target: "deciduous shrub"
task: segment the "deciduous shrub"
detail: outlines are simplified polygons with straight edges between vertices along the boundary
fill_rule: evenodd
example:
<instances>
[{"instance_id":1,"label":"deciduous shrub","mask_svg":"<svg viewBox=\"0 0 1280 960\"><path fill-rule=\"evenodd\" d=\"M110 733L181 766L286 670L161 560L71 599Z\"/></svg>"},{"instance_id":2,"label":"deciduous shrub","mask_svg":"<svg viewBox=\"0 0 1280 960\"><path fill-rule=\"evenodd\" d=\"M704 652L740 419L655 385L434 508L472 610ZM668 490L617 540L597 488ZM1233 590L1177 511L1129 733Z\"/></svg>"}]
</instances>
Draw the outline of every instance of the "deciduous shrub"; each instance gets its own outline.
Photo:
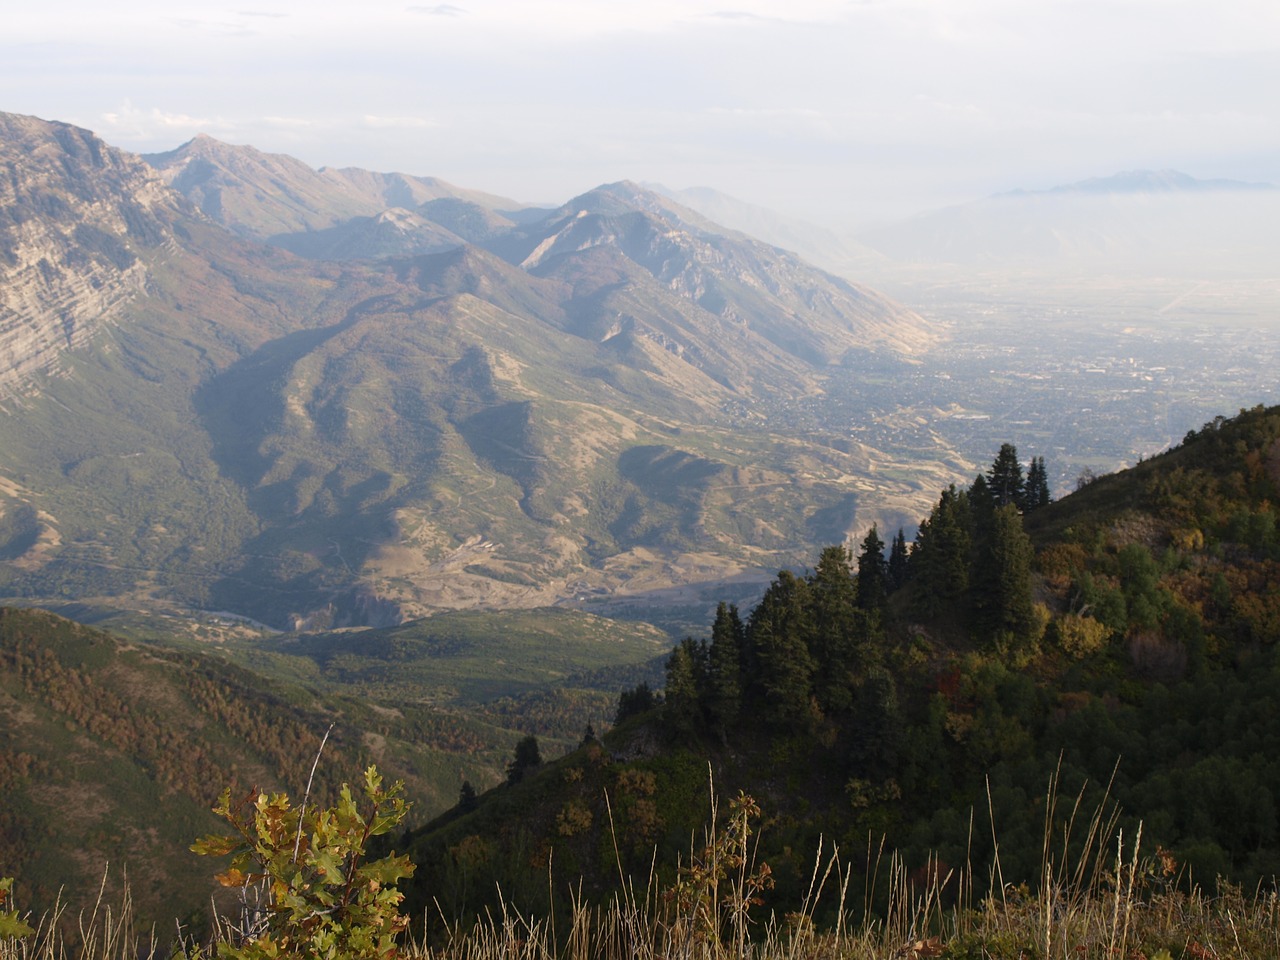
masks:
<instances>
[{"instance_id":1,"label":"deciduous shrub","mask_svg":"<svg viewBox=\"0 0 1280 960\"><path fill-rule=\"evenodd\" d=\"M337 960L393 957L397 952L396 936L404 931L409 920L397 910L403 898L395 883L413 874L413 866L404 855L364 862L369 839L392 831L407 813L407 804L401 797L402 781L385 789L374 765L364 771L363 804L355 799L348 784L342 784L339 802L330 809L294 808L287 795L253 792L233 805L228 789L213 810L235 829L231 835L210 835L191 845L194 852L204 855L233 857L229 869L215 877L223 886L247 889L262 885L264 905L260 914L251 918L237 936L218 943L218 956L227 960L272 960L283 956Z\"/></svg>"},{"instance_id":2,"label":"deciduous shrub","mask_svg":"<svg viewBox=\"0 0 1280 960\"><path fill-rule=\"evenodd\" d=\"M25 937L33 933L33 929L21 919L15 909L7 911L3 909L9 897L13 882L12 877L0 878L0 940Z\"/></svg>"}]
</instances>

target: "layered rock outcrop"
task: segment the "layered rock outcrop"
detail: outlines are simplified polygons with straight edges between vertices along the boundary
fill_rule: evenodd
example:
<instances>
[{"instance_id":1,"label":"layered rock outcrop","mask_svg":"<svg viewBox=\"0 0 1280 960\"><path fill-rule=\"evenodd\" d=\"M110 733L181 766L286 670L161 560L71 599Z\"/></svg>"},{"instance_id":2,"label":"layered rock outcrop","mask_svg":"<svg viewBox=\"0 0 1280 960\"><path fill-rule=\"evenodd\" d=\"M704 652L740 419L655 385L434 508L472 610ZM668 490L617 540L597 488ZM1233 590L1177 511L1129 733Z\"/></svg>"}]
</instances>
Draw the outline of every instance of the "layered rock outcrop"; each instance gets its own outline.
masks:
<instances>
[{"instance_id":1,"label":"layered rock outcrop","mask_svg":"<svg viewBox=\"0 0 1280 960\"><path fill-rule=\"evenodd\" d=\"M147 274L145 255L172 242L171 219L183 202L138 158L108 146L87 130L26 116L0 113L0 396L25 392L33 372L57 368L64 351L82 345L119 314L120 307L145 289Z\"/></svg>"}]
</instances>

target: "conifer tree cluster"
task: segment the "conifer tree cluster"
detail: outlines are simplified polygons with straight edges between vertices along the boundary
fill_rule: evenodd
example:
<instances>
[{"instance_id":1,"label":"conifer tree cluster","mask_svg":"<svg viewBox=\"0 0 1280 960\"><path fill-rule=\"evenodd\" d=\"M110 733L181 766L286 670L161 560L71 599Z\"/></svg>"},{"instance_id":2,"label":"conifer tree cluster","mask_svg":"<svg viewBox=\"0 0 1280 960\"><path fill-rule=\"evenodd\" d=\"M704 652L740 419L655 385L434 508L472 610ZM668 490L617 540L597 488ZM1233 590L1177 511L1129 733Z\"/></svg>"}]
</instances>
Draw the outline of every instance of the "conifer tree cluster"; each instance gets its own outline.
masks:
<instances>
[{"instance_id":1,"label":"conifer tree cluster","mask_svg":"<svg viewBox=\"0 0 1280 960\"><path fill-rule=\"evenodd\" d=\"M965 490L951 486L943 492L928 518L921 522L907 565L907 581L912 584L908 607L909 615L926 622L944 622L968 631L978 642L1007 650L1031 642L1038 628L1031 593L1032 544L1023 528L1022 515L1051 502L1043 457L1034 457L1025 478L1014 445L1003 444L990 469Z\"/></svg>"},{"instance_id":2,"label":"conifer tree cluster","mask_svg":"<svg viewBox=\"0 0 1280 960\"><path fill-rule=\"evenodd\" d=\"M1004 443L1001 447L990 469L975 481L977 488L986 490L992 503L998 507L1013 504L1022 514L1044 506L1051 501L1046 467L1043 457L1032 457L1025 477L1014 444Z\"/></svg>"},{"instance_id":3,"label":"conifer tree cluster","mask_svg":"<svg viewBox=\"0 0 1280 960\"><path fill-rule=\"evenodd\" d=\"M719 604L710 641L686 639L673 650L667 664L663 722L673 739L704 736L727 742L735 730L768 729L771 734L816 736L839 747L848 769L871 772L872 765L890 763L899 734L894 681L882 665L889 598L895 585L878 530L871 528L857 557L843 545L824 549L814 570L803 576L782 570L745 622L734 605Z\"/></svg>"},{"instance_id":4,"label":"conifer tree cluster","mask_svg":"<svg viewBox=\"0 0 1280 960\"><path fill-rule=\"evenodd\" d=\"M856 553L843 545L825 548L811 573L780 572L745 622L734 605L719 604L709 640L684 639L673 651L666 665L664 724L674 739L700 735L727 741L734 729L764 726L774 732L820 735L843 744L850 764L864 774L891 761L897 736L897 697L893 677L884 667L890 644L904 636L908 621L932 625L984 647L1012 653L1034 641L1044 625L1037 620L1031 589L1033 549L1022 525L1022 513L1049 502L1044 460L1035 457L1025 477L1014 445L1004 444L990 469L966 489L945 489L910 547L901 528L888 545L872 525Z\"/></svg>"}]
</instances>

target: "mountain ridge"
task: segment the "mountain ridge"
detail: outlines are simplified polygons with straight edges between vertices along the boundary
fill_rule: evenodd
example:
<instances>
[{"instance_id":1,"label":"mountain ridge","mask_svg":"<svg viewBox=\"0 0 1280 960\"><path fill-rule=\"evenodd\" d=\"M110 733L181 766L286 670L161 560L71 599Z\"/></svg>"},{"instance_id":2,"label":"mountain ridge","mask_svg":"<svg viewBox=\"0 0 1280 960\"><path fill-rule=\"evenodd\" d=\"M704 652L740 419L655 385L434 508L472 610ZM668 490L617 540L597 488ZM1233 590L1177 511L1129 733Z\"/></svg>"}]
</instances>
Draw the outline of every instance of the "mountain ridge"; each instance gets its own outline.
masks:
<instances>
[{"instance_id":1,"label":"mountain ridge","mask_svg":"<svg viewBox=\"0 0 1280 960\"><path fill-rule=\"evenodd\" d=\"M911 462L809 431L799 439L754 408L821 397L826 378L855 376L866 358L895 358L933 343L937 332L913 313L750 238L718 232L701 218L633 185L600 188L588 199L613 213L563 218L495 215L471 226L498 232L481 246L461 242L445 251L359 262L299 259L253 235L238 235L196 208L204 193L185 200L144 167L83 131L77 142L136 171L141 187L163 199L164 231L132 253L146 271L145 292L124 298L110 337L60 354L69 376L25 378L30 407L22 417L0 417L0 474L14 480L0 491L0 589L27 598L44 596L228 610L279 627L385 624L452 607L544 604L676 587L694 570L711 581L791 562L797 543L847 532L854 524L909 516L923 489L954 470L954 452L940 448L936 463ZM289 191L262 183L273 222L325 213L323 191L290 206ZM195 146L228 154L226 166L266 177L289 161L201 140ZM54 128L32 121L26 151L61 150ZM36 194L89 189L49 167ZM434 199L461 225L479 206L464 196ZM259 187L246 174L218 208L223 218ZM107 206L130 207L132 182L119 181ZM668 451L640 471L632 447ZM331 190L332 183L307 170L305 183ZM518 265L541 243L545 253L525 270ZM699 474L681 466L695 461L717 465ZM503 260L503 243L527 248Z\"/></svg>"},{"instance_id":2,"label":"mountain ridge","mask_svg":"<svg viewBox=\"0 0 1280 960\"><path fill-rule=\"evenodd\" d=\"M58 369L63 352L84 345L117 317L125 304L146 290L149 274L139 252L173 244L172 222L186 203L165 190L148 167L135 158L108 149L93 135L67 124L50 124L33 117L0 113L0 165L6 171L0 182L0 392L21 392L24 380L34 373ZM49 190L49 182L60 177L59 185Z\"/></svg>"},{"instance_id":3,"label":"mountain ridge","mask_svg":"<svg viewBox=\"0 0 1280 960\"><path fill-rule=\"evenodd\" d=\"M202 133L171 151L141 155L142 160L210 217L242 235L264 239L336 227L341 221L358 216L375 216L391 208L414 210L425 203L444 198L460 200L492 210L524 208L521 203L478 191L459 188L433 177L416 177L399 173L376 173L356 168L313 168L292 156L264 152L250 146L233 146Z\"/></svg>"}]
</instances>

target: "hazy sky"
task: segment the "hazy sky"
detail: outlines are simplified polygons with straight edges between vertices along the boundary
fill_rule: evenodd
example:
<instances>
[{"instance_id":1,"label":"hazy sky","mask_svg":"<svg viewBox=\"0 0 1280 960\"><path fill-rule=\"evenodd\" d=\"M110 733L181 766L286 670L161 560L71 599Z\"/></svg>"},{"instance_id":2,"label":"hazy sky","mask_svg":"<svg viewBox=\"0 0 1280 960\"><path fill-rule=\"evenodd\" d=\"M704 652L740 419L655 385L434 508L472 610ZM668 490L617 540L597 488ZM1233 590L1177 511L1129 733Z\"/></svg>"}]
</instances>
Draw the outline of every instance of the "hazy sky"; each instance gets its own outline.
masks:
<instances>
[{"instance_id":1,"label":"hazy sky","mask_svg":"<svg viewBox=\"0 0 1280 960\"><path fill-rule=\"evenodd\" d=\"M601 183L626 178L679 188L702 185L827 224L853 224L1019 187L1042 187L1133 168L1176 168L1197 176L1280 181L1280 4L1273 0L656 0L456 0L447 3L375 0L40 0L8 6L0 36L0 110L68 121L93 129L114 145L143 152L172 149L198 132L324 165L405 171L534 202L558 202Z\"/></svg>"}]
</instances>

